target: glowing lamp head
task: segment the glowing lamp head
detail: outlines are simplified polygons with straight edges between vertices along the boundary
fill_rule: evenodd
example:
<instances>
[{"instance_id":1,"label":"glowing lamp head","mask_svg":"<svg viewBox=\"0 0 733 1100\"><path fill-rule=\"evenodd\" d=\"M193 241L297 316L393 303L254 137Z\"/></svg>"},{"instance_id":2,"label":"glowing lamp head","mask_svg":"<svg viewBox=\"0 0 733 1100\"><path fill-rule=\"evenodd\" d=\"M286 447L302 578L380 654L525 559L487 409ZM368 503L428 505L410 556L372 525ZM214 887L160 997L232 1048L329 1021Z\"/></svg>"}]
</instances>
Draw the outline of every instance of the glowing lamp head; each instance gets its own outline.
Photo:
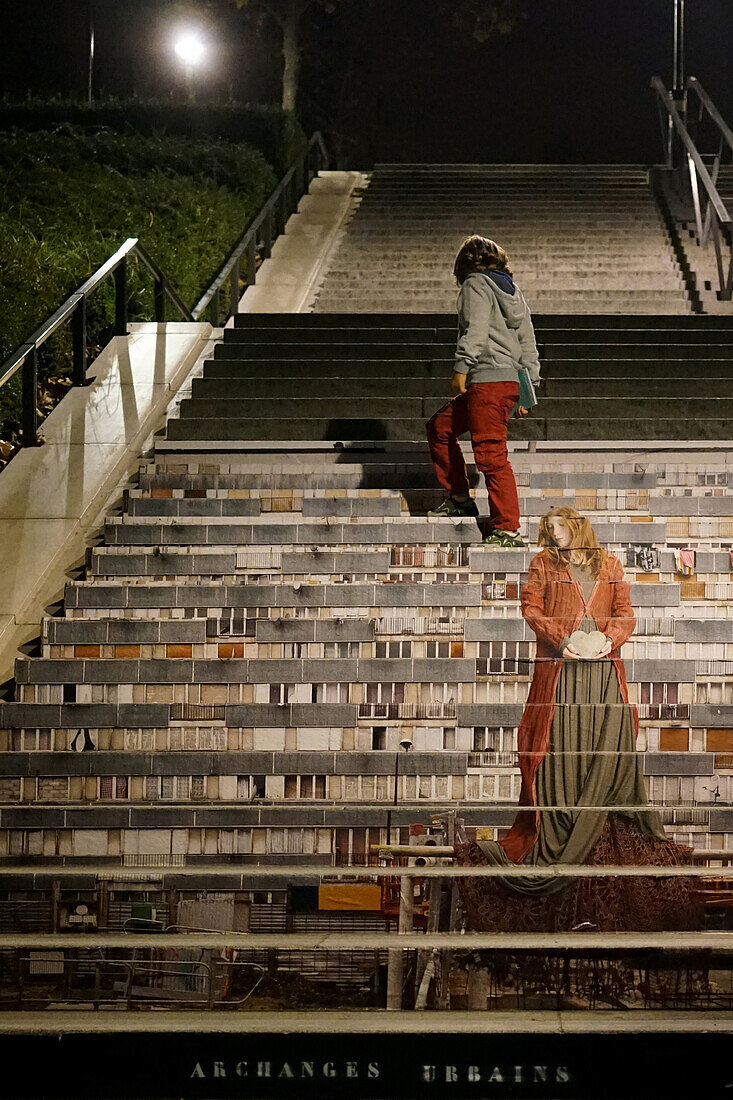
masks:
<instances>
[{"instance_id":1,"label":"glowing lamp head","mask_svg":"<svg viewBox=\"0 0 733 1100\"><path fill-rule=\"evenodd\" d=\"M195 65L200 62L205 52L205 48L204 43L195 35L190 33L181 36L175 44L174 48L175 52L182 62L187 65Z\"/></svg>"}]
</instances>

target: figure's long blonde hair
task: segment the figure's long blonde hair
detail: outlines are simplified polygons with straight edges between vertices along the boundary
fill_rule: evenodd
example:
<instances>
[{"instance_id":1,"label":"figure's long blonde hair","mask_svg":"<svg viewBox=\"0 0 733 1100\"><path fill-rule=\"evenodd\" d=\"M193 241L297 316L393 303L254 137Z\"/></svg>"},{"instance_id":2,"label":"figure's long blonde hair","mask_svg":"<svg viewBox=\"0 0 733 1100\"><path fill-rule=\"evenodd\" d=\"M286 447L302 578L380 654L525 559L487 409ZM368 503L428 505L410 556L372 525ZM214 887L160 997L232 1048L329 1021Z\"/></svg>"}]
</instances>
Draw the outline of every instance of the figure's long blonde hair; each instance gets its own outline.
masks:
<instances>
[{"instance_id":1,"label":"figure's long blonde hair","mask_svg":"<svg viewBox=\"0 0 733 1100\"><path fill-rule=\"evenodd\" d=\"M568 566L570 559L570 553L574 550L581 560L581 564L588 567L594 579L598 577L602 565L607 555L607 551L599 546L597 537L587 517L582 516L573 508L562 506L550 509L540 520L538 538L538 545L543 548L550 559L555 565ZM571 534L571 544L567 549L560 549L555 542L550 522L554 516L563 519Z\"/></svg>"}]
</instances>

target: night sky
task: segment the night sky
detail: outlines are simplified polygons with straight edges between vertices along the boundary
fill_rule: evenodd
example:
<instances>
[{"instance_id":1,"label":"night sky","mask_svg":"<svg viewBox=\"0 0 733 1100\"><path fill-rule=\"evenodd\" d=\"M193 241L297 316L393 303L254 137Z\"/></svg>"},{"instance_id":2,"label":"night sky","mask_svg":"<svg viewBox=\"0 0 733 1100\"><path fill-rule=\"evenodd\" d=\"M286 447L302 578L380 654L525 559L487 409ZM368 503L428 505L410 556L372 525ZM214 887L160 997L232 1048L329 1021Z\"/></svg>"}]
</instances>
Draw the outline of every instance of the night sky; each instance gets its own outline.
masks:
<instances>
[{"instance_id":1,"label":"night sky","mask_svg":"<svg viewBox=\"0 0 733 1100\"><path fill-rule=\"evenodd\" d=\"M305 21L300 112L307 130L319 126L329 133L343 163L363 168L378 160L572 162L654 162L660 159L657 117L648 79L655 73L671 83L673 0L521 0L527 17L513 36L478 45L458 38L430 0L343 0L334 16L314 8ZM87 0L0 0L7 61L0 69L0 91L17 99L32 94L84 94ZM182 22L170 0L97 0L97 89L115 96L181 95L181 74L171 50L172 29ZM267 102L278 99L279 44L273 27L257 31L233 11L208 17L207 32L213 45L210 64L199 76L199 95ZM733 2L729 0L687 0L687 71L698 77L733 124Z\"/></svg>"}]
</instances>

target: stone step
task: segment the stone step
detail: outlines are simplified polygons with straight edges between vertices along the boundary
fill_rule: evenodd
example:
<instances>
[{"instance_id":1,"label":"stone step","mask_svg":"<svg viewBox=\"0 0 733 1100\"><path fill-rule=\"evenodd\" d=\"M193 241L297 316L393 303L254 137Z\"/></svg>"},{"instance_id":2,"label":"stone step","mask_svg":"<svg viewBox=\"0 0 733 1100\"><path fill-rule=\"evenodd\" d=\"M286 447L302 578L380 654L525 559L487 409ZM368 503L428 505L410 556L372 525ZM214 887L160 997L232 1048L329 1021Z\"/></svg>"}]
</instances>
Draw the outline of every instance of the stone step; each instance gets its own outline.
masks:
<instances>
[{"instance_id":1,"label":"stone step","mask_svg":"<svg viewBox=\"0 0 733 1100\"><path fill-rule=\"evenodd\" d=\"M513 279L520 284L528 277L534 282L560 275L575 274L585 274L589 277L613 274L624 275L628 277L646 273L655 274L662 272L677 273L682 269L672 258L635 257L634 261L616 262L611 259L596 262L589 272L583 257L571 262L563 257L555 263L537 260L531 262L524 256L512 260ZM449 268L452 276L452 265L448 256L436 254L432 260L419 253L412 254L406 250L400 254L391 253L387 265L384 258L374 251L366 249L358 253L350 249L343 249L339 256L338 266L331 267L327 273L330 278L345 274L366 273L381 275L385 269L390 273L401 271L418 275L426 271L435 273L437 264ZM354 266L355 259L359 267Z\"/></svg>"},{"instance_id":2,"label":"stone step","mask_svg":"<svg viewBox=\"0 0 733 1100\"><path fill-rule=\"evenodd\" d=\"M568 293L553 299L548 296L537 298L530 304L545 312L556 308L559 313L571 308L580 313L597 314L599 304L604 304L610 313L615 311L626 314L630 312L638 314L666 312L672 314L688 314L692 311L689 302L681 294L665 292L631 300L628 296L616 295L611 292L605 292L600 299L596 297L592 299ZM352 314L360 300L355 296L346 297L321 295L316 302L314 309L334 313L340 312ZM361 300L366 309L371 310L376 307L387 309L392 305L395 313L401 313L407 304L406 300L385 295L381 297L374 296ZM416 294L412 302L413 309L430 313L449 304L448 298L424 297Z\"/></svg>"},{"instance_id":3,"label":"stone step","mask_svg":"<svg viewBox=\"0 0 733 1100\"><path fill-rule=\"evenodd\" d=\"M270 456L244 456L255 464L247 466L232 461L233 456L200 455L201 464L179 463L179 455L158 455L155 463L141 468L138 487L127 490L127 500L171 498L171 494L191 493L190 499L204 499L200 494L208 492L227 493L251 492L258 496L271 496L275 490L297 491L315 499L326 499L332 488L340 491L331 495L332 499L344 497L342 490L350 489L347 499L381 499L420 489L411 482L433 472L425 447L411 458L397 454L390 460L377 463L366 457L360 462L353 459L333 465L334 456L305 455L295 464L289 455L278 461ZM549 464L542 452L514 452L511 457L521 497L547 490L579 492L620 493L645 490L653 501L668 499L658 494L675 491L671 499L682 500L681 488L693 500L727 501L728 496L711 495L733 484L733 474L714 456L701 454L694 465L674 468L650 466L647 459L638 465L638 471L615 464L613 470L585 455L583 464L563 459L572 459L572 452L562 457L561 468ZM467 442L464 451L471 451ZM424 488L434 488L434 482Z\"/></svg>"},{"instance_id":4,"label":"stone step","mask_svg":"<svg viewBox=\"0 0 733 1100\"><path fill-rule=\"evenodd\" d=\"M284 618L276 615L272 618L247 618L244 610L235 617L198 619L86 618L48 620L46 624L46 646L75 645L115 646L116 657L131 656L121 648L129 644L145 646L176 644L204 645L225 643L227 636L247 644L277 645L295 641L315 644L338 641L357 641L368 648L383 637L403 633L400 623L381 624L378 632L375 618ZM413 624L412 642L424 641L427 636L452 635L468 642L493 641L522 641L535 643L535 635L514 607L511 617L491 617L483 613L489 608L476 609L479 617L440 620L422 616L423 622ZM733 645L733 619L710 618L698 620L681 618L678 614L662 625L675 645L698 647ZM635 634L626 644L637 658L649 645L659 645L660 628L653 636ZM685 649L686 659L695 652Z\"/></svg>"},{"instance_id":5,"label":"stone step","mask_svg":"<svg viewBox=\"0 0 733 1100\"><path fill-rule=\"evenodd\" d=\"M468 684L477 682L477 658L377 658L325 659L189 658L123 658L21 659L16 664L17 683L43 685L73 682L80 684L236 683L261 684L377 683L381 682L420 683L454 682ZM668 680L695 683L695 661L683 659L633 659L626 662L628 683Z\"/></svg>"},{"instance_id":6,"label":"stone step","mask_svg":"<svg viewBox=\"0 0 733 1100\"><path fill-rule=\"evenodd\" d=\"M451 313L413 315L414 324L408 329L390 327L390 316L394 325L402 319L403 314L381 314L378 323L369 323L370 314L364 313L364 324L359 323L359 314L306 314L309 324L275 324L262 327L261 323L238 324L225 330L224 343L217 345L217 349L239 343L258 345L296 345L320 344L326 347L332 342L384 344L427 342L455 345L456 318L455 310ZM655 334L673 334L689 342L715 340L719 333L722 339L730 339L731 326L694 323L700 321L713 321L711 317L690 316L686 319L654 315L642 320L624 315L612 316L595 314L582 318L583 324L569 324L556 315L544 315L535 310L533 317L538 342L561 338L565 340L594 338L607 342L613 340L626 342L631 339L652 340Z\"/></svg>"},{"instance_id":7,"label":"stone step","mask_svg":"<svg viewBox=\"0 0 733 1100\"><path fill-rule=\"evenodd\" d=\"M225 335L240 329L256 329L269 332L285 329L327 331L329 327L378 328L449 328L455 332L456 320L456 309L450 309L424 315L424 313L372 313L361 311L353 314L351 319L325 313L240 313L232 318L232 328L225 329ZM535 312L534 321L540 327L572 331L596 327L604 329L623 329L629 326L642 329L671 328L699 331L710 329L730 330L733 326L733 316L698 315L682 319L659 316L648 317L639 323L638 318L619 315L610 317L604 313L596 313L588 317L576 317L574 313L543 315Z\"/></svg>"},{"instance_id":8,"label":"stone step","mask_svg":"<svg viewBox=\"0 0 733 1100\"><path fill-rule=\"evenodd\" d=\"M358 318L351 322L319 327L318 318L313 315L305 315L306 319L312 317L312 321L305 320L300 324L289 323L280 325L264 324L253 319L247 322L240 319L243 315L237 315L235 327L224 331L225 344L244 343L275 348L285 345L331 344L334 340L339 341L347 340L351 344L383 342L387 346L401 344L411 345L418 341L434 342L436 329L431 325L391 325L361 324ZM446 324L442 326L453 340L455 332L455 318L452 325Z\"/></svg>"},{"instance_id":9,"label":"stone step","mask_svg":"<svg viewBox=\"0 0 733 1100\"><path fill-rule=\"evenodd\" d=\"M67 587L65 598L68 609L140 610L205 609L267 608L298 607L315 609L329 607L340 608L355 607L393 611L395 607L408 608L481 607L481 585L450 581L396 585L379 581L346 585L327 582L323 584L249 584L209 581L202 577L192 583L149 581L144 584L116 582L75 583ZM674 598L674 585L663 587L665 598ZM651 586L640 585L646 592Z\"/></svg>"},{"instance_id":10,"label":"stone step","mask_svg":"<svg viewBox=\"0 0 733 1100\"><path fill-rule=\"evenodd\" d=\"M568 397L590 399L596 395L605 399L692 398L717 400L733 380L733 361L715 375L690 376L689 368L675 377L662 367L656 376L617 378L611 373L599 370L594 374L587 366L580 377L566 378L559 372L545 370L541 392L542 404L538 412L543 413L545 399ZM232 415L239 415L246 410L245 403L254 399L266 399L272 392L272 375L265 379L260 375L242 379L235 376L212 378L206 377L192 380L192 402L212 401L212 413L222 413L221 401L232 402ZM451 398L449 369L428 377L414 377L407 375L389 389L398 391L405 398ZM348 389L351 398L385 398L386 374L382 377L349 376ZM330 376L320 377L312 373L308 379L309 399L334 398L338 391L338 369ZM303 377L285 377L279 373L277 387L278 399L296 399L303 391Z\"/></svg>"},{"instance_id":11,"label":"stone step","mask_svg":"<svg viewBox=\"0 0 733 1100\"><path fill-rule=\"evenodd\" d=\"M390 440L425 442L425 418L416 419L367 417L357 419L343 417L285 419L280 416L267 418L238 418L195 420L169 420L166 439L178 442L264 440L283 442L287 440L322 441ZM514 440L561 440L634 441L691 439L733 441L733 419L714 419L682 420L677 416L670 418L655 417L580 419L558 418L548 419L536 415L523 421L513 421L510 426L510 438Z\"/></svg>"},{"instance_id":12,"label":"stone step","mask_svg":"<svg viewBox=\"0 0 733 1100\"><path fill-rule=\"evenodd\" d=\"M385 517L402 517L402 499L405 503L404 512L413 516L424 515L435 505L434 497L441 492L436 484L427 489L384 490L381 496L356 495L348 497L326 496L327 490L321 490L320 495L302 495L315 490L300 488L297 496L275 496L283 504L287 499L292 506L289 510L266 507L261 513L261 504L272 504L271 490L250 489L250 492L264 495L247 498L220 496L227 491L214 487L208 489L210 496L194 498L172 497L128 496L125 517L161 519L165 517L196 518L257 517L264 513L276 517L298 513L305 516ZM568 495L537 489L532 496L525 488L519 491L520 510L523 516L544 514L550 507L566 504L574 507L577 497L587 501L592 492L600 495L597 503L584 503L584 513L599 515L612 512L616 515L674 516L733 517L733 496L704 496L702 487L697 487L684 496L661 496L662 490L645 490L643 509L639 503L638 490L571 490ZM622 500L614 506L605 503L605 494L611 492L625 496L630 492L636 494L633 505L625 505Z\"/></svg>"},{"instance_id":13,"label":"stone step","mask_svg":"<svg viewBox=\"0 0 733 1100\"><path fill-rule=\"evenodd\" d=\"M551 252L545 247L539 248L533 240L524 241L520 248L513 237L514 245L511 251L511 268L517 275L531 271L546 271L551 260L560 268L583 268L600 262L599 270L611 266L621 271L633 272L635 268L629 253L614 245L613 238L601 242L603 260L599 261L599 246L586 243L582 240L554 244ZM378 262L385 270L394 262L405 262L415 266L423 264L440 267L452 267L460 236L437 244L423 244L420 240L413 243L405 239L390 240L386 255L383 242L371 243L368 237L361 241L345 238L336 258L341 263ZM658 242L634 247L632 255L639 264L662 270L676 265L671 252L660 253Z\"/></svg>"},{"instance_id":14,"label":"stone step","mask_svg":"<svg viewBox=\"0 0 733 1100\"><path fill-rule=\"evenodd\" d=\"M456 348L456 329L415 329L412 340L391 341L388 328L356 340L351 339L351 329L336 327L335 339L311 332L301 334L296 338L284 329L267 341L243 328L228 330L224 343L215 346L215 359L258 359L262 360L359 358L368 359L411 359L452 358ZM677 358L688 356L715 358L727 357L733 341L733 328L671 328L666 332L657 327L647 329L609 328L605 330L586 328L567 333L562 328L552 331L538 326L535 336L545 355L551 352L553 358L571 358L628 357L642 352L645 358ZM559 356L558 349L575 348L577 355Z\"/></svg>"},{"instance_id":15,"label":"stone step","mask_svg":"<svg viewBox=\"0 0 733 1100\"><path fill-rule=\"evenodd\" d=\"M228 583L206 579L204 575L192 583L185 580L148 581L144 584L96 580L90 584L77 583L67 589L67 607L73 609L158 609L191 608L228 610L234 608L366 608L378 615L401 609L481 608L481 615L489 614L489 607L482 599L482 583L457 581L437 581L395 584L391 581L376 580L345 584L327 580L322 583L278 583L271 581L256 584ZM632 584L632 602L636 609L680 607L679 583ZM503 601L495 607L499 621L503 621ZM508 557L502 571L511 571ZM513 612L517 613L518 603L515 599ZM337 569L332 569L329 574L337 576ZM364 552L361 557L375 557ZM504 551L505 556L516 552Z\"/></svg>"},{"instance_id":16,"label":"stone step","mask_svg":"<svg viewBox=\"0 0 733 1100\"><path fill-rule=\"evenodd\" d=\"M379 235L404 233L415 234L433 229L444 235L452 232L465 233L467 222L484 221L490 222L492 231L499 239L510 235L520 240L568 236L562 231L567 228L571 239L577 239L590 232L613 234L618 233L625 239L633 240L635 232L658 237L660 242L665 239L662 220L653 212L628 209L608 210L605 205L594 212L586 206L572 210L565 208L539 208L533 203L526 203L510 216L498 216L484 205L480 209L460 208L441 213L439 209L421 211L414 209L402 212L393 208L378 210L362 208L349 225L348 232L355 236L369 234L373 231Z\"/></svg>"},{"instance_id":17,"label":"stone step","mask_svg":"<svg viewBox=\"0 0 733 1100\"><path fill-rule=\"evenodd\" d=\"M439 542L464 543L475 542L479 533L474 517L429 517L419 514L397 513L392 520L380 514L379 523L357 518L344 523L313 522L302 512L282 513L274 512L255 516L221 517L222 521L198 522L198 517L182 517L175 522L137 516L108 517L103 528L106 544L93 548L92 553L106 554L113 546L142 546L210 544L246 546L249 539L253 545L302 545L311 547L321 542L331 545L343 544ZM693 516L720 518L733 516L732 497L680 498L680 510L675 511L673 504L657 513L658 522L651 522L651 510L617 508L604 511L614 519L608 521L602 513L593 517L594 526L599 525L605 539L622 543L633 541L666 542L666 516ZM523 513L531 536L537 532L538 518L552 507L569 499L561 494L531 497L523 494L521 500L528 510ZM713 501L717 499L727 501L717 513L712 507L700 509L700 500ZM384 503L390 503L390 498L383 498ZM660 501L676 499L660 497Z\"/></svg>"},{"instance_id":18,"label":"stone step","mask_svg":"<svg viewBox=\"0 0 733 1100\"><path fill-rule=\"evenodd\" d=\"M633 241L641 232L649 238L657 237L660 245L666 240L662 222L655 214L640 217L635 211L604 212L595 214L591 212L565 211L559 216L557 211L537 212L529 203L527 209L510 218L501 218L487 212L451 211L450 216L432 212L360 212L349 225L348 233L354 237L376 234L380 236L405 234L417 236L421 233L435 231L446 237L450 233L466 233L466 227L477 221L490 222L492 232L500 239L511 237L514 250L518 241L559 238L577 240L590 233L618 235L620 241Z\"/></svg>"},{"instance_id":19,"label":"stone step","mask_svg":"<svg viewBox=\"0 0 733 1100\"><path fill-rule=\"evenodd\" d=\"M597 306L612 301L620 308L630 311L643 305L656 306L658 312L663 311L664 304L682 301L685 292L643 289L636 292L629 290L609 290L583 289L584 290L551 291L534 294L530 304L537 311L548 308L548 303L555 302L565 309L579 302ZM337 285L327 294L321 292L318 297L319 305L324 306L328 302L350 304L353 311L355 301L360 301L369 309L391 305L397 313L402 311L410 300L415 304L421 303L433 313L442 305L447 309L455 298L455 292L449 289L442 295L433 291L424 290L419 286L406 286L400 294L386 286L383 290L377 285L369 284L367 293L363 291L360 297L358 288L343 288Z\"/></svg>"},{"instance_id":20,"label":"stone step","mask_svg":"<svg viewBox=\"0 0 733 1100\"><path fill-rule=\"evenodd\" d=\"M200 399L182 399L179 411L182 420L205 420L243 419L258 416L264 419L314 419L323 413L323 400L317 396L299 397L280 396L279 396L219 399L208 396ZM531 418L538 416L549 421L561 417L568 419L631 419L639 415L639 401L647 395L642 382L629 397L606 395L602 382L596 386L589 380L582 396L558 398L543 395ZM676 397L665 393L646 408L644 419L677 417L695 421L733 418L733 395L704 398ZM368 396L360 401L358 411L361 418L429 418L451 398L447 385L444 394L439 397ZM328 407L332 418L349 418L355 412L353 398L329 396Z\"/></svg>"},{"instance_id":21,"label":"stone step","mask_svg":"<svg viewBox=\"0 0 733 1100\"><path fill-rule=\"evenodd\" d=\"M536 253L545 261L550 255L566 261L577 259L593 262L601 249L608 260L616 256L620 258L635 254L650 257L661 253L665 257L670 254L670 245L660 229L657 236L646 235L645 243L641 245L633 230L611 225L587 224L575 233L565 226L557 226L551 230L542 231L538 228L529 231L511 227L498 234L505 242L511 259ZM467 226L465 222L452 226L444 223L363 226L353 223L345 240L355 247L362 247L377 255L388 256L392 250L411 250L417 255L421 254L423 237L430 234L430 248L440 250L443 265L454 257L458 247L467 233Z\"/></svg>"},{"instance_id":22,"label":"stone step","mask_svg":"<svg viewBox=\"0 0 733 1100\"><path fill-rule=\"evenodd\" d=\"M357 342L413 342L430 341L454 343L456 330L456 314L453 310L433 313L410 314L410 326L405 325L405 315L392 313L319 314L279 315L271 321L263 321L263 317L272 315L240 314L236 316L234 326L224 330L224 346L237 342L272 343L318 342L327 344L334 340L353 339ZM632 315L591 314L586 316L543 314L535 310L533 321L539 341L560 338L564 341L595 338L606 341L653 340L673 333L676 339L690 342L733 338L733 315L729 322L724 316L692 315L681 317L653 315L640 319Z\"/></svg>"},{"instance_id":23,"label":"stone step","mask_svg":"<svg viewBox=\"0 0 733 1100\"><path fill-rule=\"evenodd\" d=\"M688 302L680 299L670 303L649 302L637 304L632 312L641 319L648 315L658 316L663 311L668 317L689 316L692 311ZM354 300L344 301L325 299L322 307L317 300L313 307L316 312L321 310L332 315L340 313L354 315ZM566 298L554 305L558 314L564 313L570 305L574 308L577 317L585 314L597 316L598 303L580 302L574 304ZM628 315L630 308L628 303L620 303L617 310L614 310L614 300L608 297L609 317L615 313ZM445 302L414 302L416 313L423 309L428 314ZM542 305L543 311L547 312L553 308L553 302L543 300ZM366 304L369 309L376 305L384 307L389 303L372 301ZM402 309L395 304L395 314L401 313Z\"/></svg>"},{"instance_id":24,"label":"stone step","mask_svg":"<svg viewBox=\"0 0 733 1100\"><path fill-rule=\"evenodd\" d=\"M586 291L597 293L603 290L628 292L629 277L614 274L588 273L571 274L559 273L551 279L553 293ZM439 290L455 294L455 281L450 273L441 276L436 272L423 272L416 270L409 275L410 291L420 292ZM637 274L632 280L636 292L646 291L683 290L681 275L672 273ZM372 273L359 269L350 271L329 273L328 279L339 292L350 292L363 288L365 280L371 281ZM390 272L384 274L374 273L372 285L381 292L393 291L397 292L405 290L406 273ZM522 291L528 297L540 293L547 284L544 280L523 280Z\"/></svg>"},{"instance_id":25,"label":"stone step","mask_svg":"<svg viewBox=\"0 0 733 1100\"><path fill-rule=\"evenodd\" d=\"M267 362L265 366L255 361L224 359L206 362L203 377L193 380L192 391L194 398L205 392L212 396L236 395L238 385L255 397L258 385L271 392L273 378L278 381L278 393L288 397L288 384L302 388L305 379L310 384L321 383L332 387L340 378L349 378L349 385L385 386L385 379L396 379L394 387L406 396L416 393L428 395L431 391L426 386L443 386L442 393L452 374L455 359L451 358L413 361L408 359L340 360ZM729 358L708 359L684 358L661 360L640 357L624 359L555 359L544 354L541 363L542 378L549 385L571 384L578 380L596 379L610 385L614 382L646 388L670 382L670 394L674 387L686 383L717 385L717 393L721 392L720 382L733 376L733 361ZM691 363L694 363L694 378L691 378Z\"/></svg>"},{"instance_id":26,"label":"stone step","mask_svg":"<svg viewBox=\"0 0 733 1100\"><path fill-rule=\"evenodd\" d=\"M231 541L225 548L209 544L194 554L182 549L169 549L159 555L151 555L141 548L98 548L94 553L90 577L108 579L149 576L159 579L187 577L240 579L252 583L285 584L314 584L322 578L343 578L356 571L367 580L388 584L394 579L391 568L401 575L400 585L417 580L428 581L431 571L452 582L480 583L493 579L488 573L521 573L527 568L537 549L505 551L484 547L478 536L472 543L448 539L435 546L423 538L402 539L384 549L387 540L383 539L381 549L373 540L361 543L350 534L347 542L327 544L316 550L293 543L267 553L252 550L249 543L240 544L233 554ZM651 574L634 565L626 571L644 587L653 604L667 586L687 585L686 598L698 602L729 600L733 585L729 552L695 545L696 539L685 543L696 551L697 574L689 581L675 572L674 554L657 541L610 545L609 549L624 561L627 545L653 546L660 555L660 563ZM465 553L455 551L458 546L468 547L467 561ZM402 598L399 592L394 598L396 606ZM703 572L703 565L717 567ZM662 587L650 587L651 582Z\"/></svg>"},{"instance_id":27,"label":"stone step","mask_svg":"<svg viewBox=\"0 0 733 1100\"><path fill-rule=\"evenodd\" d=\"M225 344L214 349L216 357L231 357L230 352L225 354L224 349L236 348L236 354L243 359L275 360L296 359L309 357L332 358L357 355L370 357L391 358L429 359L439 352L446 353L450 347L451 354L455 349L455 336L451 343L439 344L435 341L413 342L404 341L394 342L389 339L383 341L351 340L350 335L344 340L331 340L291 341L275 340L260 342L249 339L245 330L237 329L227 339Z\"/></svg>"}]
</instances>

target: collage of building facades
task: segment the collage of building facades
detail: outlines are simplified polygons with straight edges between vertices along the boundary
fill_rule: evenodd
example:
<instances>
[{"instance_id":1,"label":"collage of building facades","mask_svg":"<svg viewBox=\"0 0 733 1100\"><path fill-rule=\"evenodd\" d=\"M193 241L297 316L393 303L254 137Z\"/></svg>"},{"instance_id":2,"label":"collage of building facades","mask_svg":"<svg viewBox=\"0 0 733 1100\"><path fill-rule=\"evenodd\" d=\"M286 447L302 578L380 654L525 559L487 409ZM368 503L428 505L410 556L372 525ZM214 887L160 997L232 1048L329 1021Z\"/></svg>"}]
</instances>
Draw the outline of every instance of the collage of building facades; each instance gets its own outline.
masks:
<instances>
[{"instance_id":1,"label":"collage of building facades","mask_svg":"<svg viewBox=\"0 0 733 1100\"><path fill-rule=\"evenodd\" d=\"M128 242L0 367L0 383L23 375L23 444L0 472L2 606L0 615L0 1045L17 1059L46 1051L17 1097L70 1096L76 1059L85 1059L85 1097L335 1096L345 1085L362 1097L464 1096L668 1096L702 1064L705 1095L724 1096L733 975L730 962L733 903L733 357L733 135L698 79L653 87L665 145L653 168L629 164L377 163L367 172L332 167L325 137L314 133L196 308L168 321L176 293L136 239ZM40 345L69 321L81 380L40 425L34 391ZM115 331L94 360L85 337L87 295L114 277ZM155 278L155 321L130 321L125 295L133 258ZM118 1082L105 1078L106 1060L124 1056Z\"/></svg>"}]
</instances>

